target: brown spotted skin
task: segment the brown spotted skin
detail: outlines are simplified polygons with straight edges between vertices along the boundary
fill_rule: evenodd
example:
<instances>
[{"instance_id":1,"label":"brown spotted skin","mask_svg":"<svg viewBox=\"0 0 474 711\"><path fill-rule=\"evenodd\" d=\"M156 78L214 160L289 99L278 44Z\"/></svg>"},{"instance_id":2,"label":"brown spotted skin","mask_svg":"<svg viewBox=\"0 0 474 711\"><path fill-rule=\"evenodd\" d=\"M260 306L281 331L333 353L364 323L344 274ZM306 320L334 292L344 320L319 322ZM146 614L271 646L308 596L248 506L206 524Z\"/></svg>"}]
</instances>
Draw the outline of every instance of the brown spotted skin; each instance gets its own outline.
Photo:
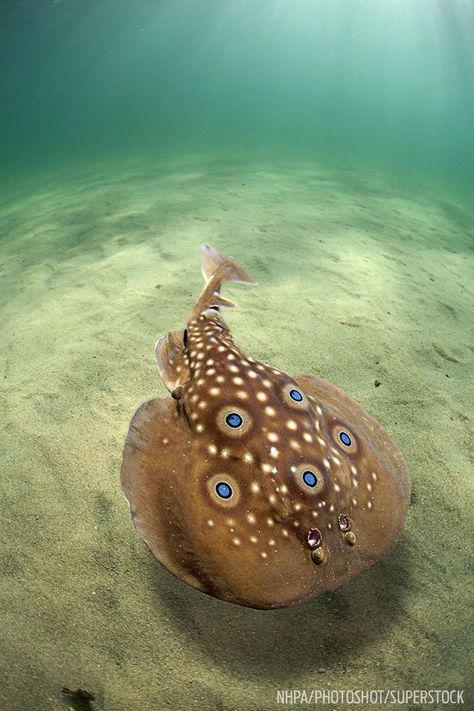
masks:
<instances>
[{"instance_id":1,"label":"brown spotted skin","mask_svg":"<svg viewBox=\"0 0 474 711\"><path fill-rule=\"evenodd\" d=\"M137 530L157 558L176 576L202 591L225 600L256 608L286 607L343 584L385 555L399 536L406 515L410 492L410 477L400 452L381 427L352 399L327 381L303 376L295 379L244 354L236 345L217 311L207 305L193 312L179 358L174 352L171 366L187 373L176 399L156 399L142 405L132 421L124 450L122 482ZM243 424L234 430L226 422L226 414L240 414ZM223 482L233 490L229 500L219 496L216 487ZM316 548L309 546L308 535L315 528L320 541ZM310 470L316 485L308 487L302 475ZM301 393L301 403L290 398L292 388ZM350 438L349 446L340 439L341 432Z\"/></svg>"}]
</instances>

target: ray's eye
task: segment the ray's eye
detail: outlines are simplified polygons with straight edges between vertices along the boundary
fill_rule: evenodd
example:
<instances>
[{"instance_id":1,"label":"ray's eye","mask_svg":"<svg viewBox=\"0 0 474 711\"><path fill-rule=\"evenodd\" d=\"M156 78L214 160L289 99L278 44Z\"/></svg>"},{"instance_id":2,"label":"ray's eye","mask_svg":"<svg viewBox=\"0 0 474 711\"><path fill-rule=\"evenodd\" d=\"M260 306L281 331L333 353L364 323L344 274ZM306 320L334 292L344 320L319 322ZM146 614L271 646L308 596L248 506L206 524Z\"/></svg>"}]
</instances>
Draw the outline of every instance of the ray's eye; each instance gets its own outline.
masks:
<instances>
[{"instance_id":1,"label":"ray's eye","mask_svg":"<svg viewBox=\"0 0 474 711\"><path fill-rule=\"evenodd\" d=\"M230 427L234 429L236 429L242 426L243 422L243 418L238 413L232 412L228 414L227 414L225 418L226 424Z\"/></svg>"},{"instance_id":2,"label":"ray's eye","mask_svg":"<svg viewBox=\"0 0 474 711\"><path fill-rule=\"evenodd\" d=\"M302 402L303 398L302 394L299 390L292 388L289 392L289 394L290 398L296 402Z\"/></svg>"},{"instance_id":3,"label":"ray's eye","mask_svg":"<svg viewBox=\"0 0 474 711\"><path fill-rule=\"evenodd\" d=\"M351 446L352 441L350 437L346 432L342 431L341 431L339 435L340 440L344 445L348 447Z\"/></svg>"},{"instance_id":4,"label":"ray's eye","mask_svg":"<svg viewBox=\"0 0 474 711\"><path fill-rule=\"evenodd\" d=\"M227 500L232 497L232 489L230 485L225 482L221 481L216 484L215 490L218 496L223 499Z\"/></svg>"},{"instance_id":5,"label":"ray's eye","mask_svg":"<svg viewBox=\"0 0 474 711\"><path fill-rule=\"evenodd\" d=\"M312 471L308 469L303 472L302 477L303 481L308 487L313 488L317 485L318 481L316 474Z\"/></svg>"}]
</instances>

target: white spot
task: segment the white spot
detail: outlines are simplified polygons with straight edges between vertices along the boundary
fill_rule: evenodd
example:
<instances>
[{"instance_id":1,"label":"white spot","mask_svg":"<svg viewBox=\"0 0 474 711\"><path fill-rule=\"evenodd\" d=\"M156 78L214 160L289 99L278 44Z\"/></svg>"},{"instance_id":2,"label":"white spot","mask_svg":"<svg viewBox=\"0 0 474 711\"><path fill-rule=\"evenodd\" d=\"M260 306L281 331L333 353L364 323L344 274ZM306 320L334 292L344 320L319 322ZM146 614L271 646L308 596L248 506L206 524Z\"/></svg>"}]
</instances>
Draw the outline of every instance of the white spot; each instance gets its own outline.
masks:
<instances>
[{"instance_id":1,"label":"white spot","mask_svg":"<svg viewBox=\"0 0 474 711\"><path fill-rule=\"evenodd\" d=\"M260 391L261 392L257 392L256 396L258 400L262 402L267 400L268 399L266 394L264 392Z\"/></svg>"},{"instance_id":2,"label":"white spot","mask_svg":"<svg viewBox=\"0 0 474 711\"><path fill-rule=\"evenodd\" d=\"M269 545L271 546L275 546L276 544L274 540L272 539L269 540Z\"/></svg>"},{"instance_id":3,"label":"white spot","mask_svg":"<svg viewBox=\"0 0 474 711\"><path fill-rule=\"evenodd\" d=\"M272 442L278 442L279 438L277 434L273 432L270 432L267 434L267 438Z\"/></svg>"},{"instance_id":4,"label":"white spot","mask_svg":"<svg viewBox=\"0 0 474 711\"><path fill-rule=\"evenodd\" d=\"M288 420L286 424L287 428L294 431L295 430L297 429L297 425L295 421L293 420Z\"/></svg>"},{"instance_id":5,"label":"white spot","mask_svg":"<svg viewBox=\"0 0 474 711\"><path fill-rule=\"evenodd\" d=\"M265 552L261 552L261 557L265 559L266 558L268 557L268 554Z\"/></svg>"},{"instance_id":6,"label":"white spot","mask_svg":"<svg viewBox=\"0 0 474 711\"><path fill-rule=\"evenodd\" d=\"M298 451L301 450L301 446L299 442L296 440L290 440L290 447Z\"/></svg>"},{"instance_id":7,"label":"white spot","mask_svg":"<svg viewBox=\"0 0 474 711\"><path fill-rule=\"evenodd\" d=\"M258 541L257 537L253 536L252 537L251 535L250 540L253 543L257 543Z\"/></svg>"},{"instance_id":8,"label":"white spot","mask_svg":"<svg viewBox=\"0 0 474 711\"><path fill-rule=\"evenodd\" d=\"M281 531L281 532L284 537L288 537L289 533L288 533L287 529L283 528Z\"/></svg>"},{"instance_id":9,"label":"white spot","mask_svg":"<svg viewBox=\"0 0 474 711\"><path fill-rule=\"evenodd\" d=\"M369 501L367 503L367 508L370 510L372 507L372 503L373 502Z\"/></svg>"},{"instance_id":10,"label":"white spot","mask_svg":"<svg viewBox=\"0 0 474 711\"><path fill-rule=\"evenodd\" d=\"M307 432L304 432L303 437L307 442L311 442L313 441L313 437Z\"/></svg>"},{"instance_id":11,"label":"white spot","mask_svg":"<svg viewBox=\"0 0 474 711\"><path fill-rule=\"evenodd\" d=\"M367 489L370 493L372 490L372 485L369 483L367 483Z\"/></svg>"},{"instance_id":12,"label":"white spot","mask_svg":"<svg viewBox=\"0 0 474 711\"><path fill-rule=\"evenodd\" d=\"M233 544L237 546L240 545L240 539L236 537L234 538L233 539Z\"/></svg>"},{"instance_id":13,"label":"white spot","mask_svg":"<svg viewBox=\"0 0 474 711\"><path fill-rule=\"evenodd\" d=\"M269 527L273 527L274 526L274 522L272 518L268 517L266 520L267 524Z\"/></svg>"},{"instance_id":14,"label":"white spot","mask_svg":"<svg viewBox=\"0 0 474 711\"><path fill-rule=\"evenodd\" d=\"M205 375L207 376L211 376L215 374L216 372L217 371L213 368L210 368L206 370Z\"/></svg>"},{"instance_id":15,"label":"white spot","mask_svg":"<svg viewBox=\"0 0 474 711\"><path fill-rule=\"evenodd\" d=\"M204 401L201 401L198 406L200 409L204 409L207 405L208 404Z\"/></svg>"},{"instance_id":16,"label":"white spot","mask_svg":"<svg viewBox=\"0 0 474 711\"><path fill-rule=\"evenodd\" d=\"M214 455L217 454L217 448L214 444L210 444L208 448L209 453Z\"/></svg>"},{"instance_id":17,"label":"white spot","mask_svg":"<svg viewBox=\"0 0 474 711\"><path fill-rule=\"evenodd\" d=\"M273 446L270 449L270 456L274 458L277 458L279 454L279 452L277 448Z\"/></svg>"},{"instance_id":18,"label":"white spot","mask_svg":"<svg viewBox=\"0 0 474 711\"><path fill-rule=\"evenodd\" d=\"M249 369L248 374L249 377L254 379L257 378L257 374L254 370L250 370Z\"/></svg>"},{"instance_id":19,"label":"white spot","mask_svg":"<svg viewBox=\"0 0 474 711\"><path fill-rule=\"evenodd\" d=\"M331 465L330 466L330 462L327 458L323 459L323 463L326 468L329 469Z\"/></svg>"},{"instance_id":20,"label":"white spot","mask_svg":"<svg viewBox=\"0 0 474 711\"><path fill-rule=\"evenodd\" d=\"M225 459L227 459L229 456L229 450L225 448L221 450L221 457Z\"/></svg>"},{"instance_id":21,"label":"white spot","mask_svg":"<svg viewBox=\"0 0 474 711\"><path fill-rule=\"evenodd\" d=\"M295 504L293 508L294 508L295 511L297 511L301 510L302 506L302 505L298 503L296 504Z\"/></svg>"},{"instance_id":22,"label":"white spot","mask_svg":"<svg viewBox=\"0 0 474 711\"><path fill-rule=\"evenodd\" d=\"M212 387L209 391L209 394L213 396L217 396L219 395L221 391L220 388L216 387Z\"/></svg>"},{"instance_id":23,"label":"white spot","mask_svg":"<svg viewBox=\"0 0 474 711\"><path fill-rule=\"evenodd\" d=\"M262 463L261 466L262 471L265 473L271 473L272 471L272 465L267 463Z\"/></svg>"},{"instance_id":24,"label":"white spot","mask_svg":"<svg viewBox=\"0 0 474 711\"><path fill-rule=\"evenodd\" d=\"M236 392L237 397L239 397L239 399L248 399L248 393L242 390L240 390Z\"/></svg>"},{"instance_id":25,"label":"white spot","mask_svg":"<svg viewBox=\"0 0 474 711\"><path fill-rule=\"evenodd\" d=\"M253 461L253 456L251 453L247 452L246 452L243 457L243 458L246 463L252 463Z\"/></svg>"},{"instance_id":26,"label":"white spot","mask_svg":"<svg viewBox=\"0 0 474 711\"><path fill-rule=\"evenodd\" d=\"M207 360L206 363L207 366L211 366L214 365L214 360L210 358L210 359Z\"/></svg>"},{"instance_id":27,"label":"white spot","mask_svg":"<svg viewBox=\"0 0 474 711\"><path fill-rule=\"evenodd\" d=\"M252 492L255 493L259 493L260 491L260 487L258 483L256 482L252 482L251 487Z\"/></svg>"},{"instance_id":28,"label":"white spot","mask_svg":"<svg viewBox=\"0 0 474 711\"><path fill-rule=\"evenodd\" d=\"M254 524L256 522L256 518L254 514L250 513L247 516L247 520L250 524Z\"/></svg>"},{"instance_id":29,"label":"white spot","mask_svg":"<svg viewBox=\"0 0 474 711\"><path fill-rule=\"evenodd\" d=\"M332 514L335 510L335 507L332 503L329 508L329 510Z\"/></svg>"},{"instance_id":30,"label":"white spot","mask_svg":"<svg viewBox=\"0 0 474 711\"><path fill-rule=\"evenodd\" d=\"M221 375L218 375L216 378L216 382L220 383L220 384L224 383L225 379L225 377Z\"/></svg>"},{"instance_id":31,"label":"white spot","mask_svg":"<svg viewBox=\"0 0 474 711\"><path fill-rule=\"evenodd\" d=\"M169 439L165 437L165 438L162 439L162 443L165 445L167 445L169 443Z\"/></svg>"},{"instance_id":32,"label":"white spot","mask_svg":"<svg viewBox=\"0 0 474 711\"><path fill-rule=\"evenodd\" d=\"M235 360L235 355L232 353L230 353L227 355L227 359L230 360Z\"/></svg>"},{"instance_id":33,"label":"white spot","mask_svg":"<svg viewBox=\"0 0 474 711\"><path fill-rule=\"evenodd\" d=\"M375 481L377 481L377 474L374 472L372 472L372 479Z\"/></svg>"},{"instance_id":34,"label":"white spot","mask_svg":"<svg viewBox=\"0 0 474 711\"><path fill-rule=\"evenodd\" d=\"M279 489L282 494L286 494L288 491L288 489L286 485L284 484L280 486L280 489Z\"/></svg>"},{"instance_id":35,"label":"white spot","mask_svg":"<svg viewBox=\"0 0 474 711\"><path fill-rule=\"evenodd\" d=\"M240 377L234 377L233 379L232 377L232 382L237 385L243 385L244 382L242 378Z\"/></svg>"},{"instance_id":36,"label":"white spot","mask_svg":"<svg viewBox=\"0 0 474 711\"><path fill-rule=\"evenodd\" d=\"M204 428L202 424L198 424L197 426L196 424L196 431L201 433L202 431L203 433Z\"/></svg>"},{"instance_id":37,"label":"white spot","mask_svg":"<svg viewBox=\"0 0 474 711\"><path fill-rule=\"evenodd\" d=\"M274 408L270 406L266 406L264 412L269 416L274 416L275 414L275 410Z\"/></svg>"},{"instance_id":38,"label":"white spot","mask_svg":"<svg viewBox=\"0 0 474 711\"><path fill-rule=\"evenodd\" d=\"M210 518L207 522L207 523L209 527L213 527L214 525L214 521L211 519Z\"/></svg>"},{"instance_id":39,"label":"white spot","mask_svg":"<svg viewBox=\"0 0 474 711\"><path fill-rule=\"evenodd\" d=\"M340 486L336 483L334 485L334 491L339 492L341 490Z\"/></svg>"}]
</instances>

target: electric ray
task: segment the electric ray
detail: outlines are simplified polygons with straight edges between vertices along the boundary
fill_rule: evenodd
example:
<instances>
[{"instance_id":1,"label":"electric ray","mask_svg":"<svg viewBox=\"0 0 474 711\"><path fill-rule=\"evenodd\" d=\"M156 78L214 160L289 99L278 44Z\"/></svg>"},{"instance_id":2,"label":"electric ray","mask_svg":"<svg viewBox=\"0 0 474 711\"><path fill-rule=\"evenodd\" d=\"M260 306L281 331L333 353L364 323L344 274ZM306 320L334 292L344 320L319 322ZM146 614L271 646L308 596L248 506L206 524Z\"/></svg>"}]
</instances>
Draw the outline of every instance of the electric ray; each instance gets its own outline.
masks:
<instances>
[{"instance_id":1,"label":"electric ray","mask_svg":"<svg viewBox=\"0 0 474 711\"><path fill-rule=\"evenodd\" d=\"M160 562L178 578L207 594L256 609L285 607L340 586L383 557L399 537L407 511L410 493L410 477L402 455L387 433L351 398L331 383L311 376L292 377L247 355L237 346L220 313L221 307L235 305L219 294L223 280L255 283L235 260L206 245L202 250L202 269L206 284L185 329L172 332L159 339L155 348L159 372L172 397L152 399L141 406L132 419L124 448L121 479L135 528Z\"/></svg>"}]
</instances>

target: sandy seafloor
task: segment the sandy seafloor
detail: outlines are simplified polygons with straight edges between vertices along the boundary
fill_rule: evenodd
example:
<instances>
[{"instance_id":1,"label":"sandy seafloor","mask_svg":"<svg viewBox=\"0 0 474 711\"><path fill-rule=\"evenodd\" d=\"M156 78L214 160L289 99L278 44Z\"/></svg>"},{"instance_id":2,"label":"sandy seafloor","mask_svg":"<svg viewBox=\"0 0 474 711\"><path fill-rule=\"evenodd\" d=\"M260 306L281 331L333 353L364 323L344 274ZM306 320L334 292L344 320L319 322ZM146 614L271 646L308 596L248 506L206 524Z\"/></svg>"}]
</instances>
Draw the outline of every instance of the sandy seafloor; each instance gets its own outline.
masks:
<instances>
[{"instance_id":1,"label":"sandy seafloor","mask_svg":"<svg viewBox=\"0 0 474 711\"><path fill-rule=\"evenodd\" d=\"M312 162L249 162L194 156L167 162L109 164L32 179L3 192L0 214L1 469L0 568L1 572L0 699L1 711L65 709L61 687L86 689L97 697L91 708L105 711L179 709L237 711L277 709L277 689L428 689L468 687L471 666L470 601L473 497L473 274L472 211L457 197L344 164L331 168ZM316 374L340 385L379 419L404 452L413 476L413 501L401 541L386 559L339 590L288 610L252 611L207 597L176 580L154 560L134 531L118 481L122 447L131 415L141 402L164 391L154 367L153 346L157 335L183 326L202 284L198 252L204 241L233 254L258 281L258 288L230 284L225 290L240 306L226 314L237 341L254 356L295 374Z\"/></svg>"}]
</instances>

